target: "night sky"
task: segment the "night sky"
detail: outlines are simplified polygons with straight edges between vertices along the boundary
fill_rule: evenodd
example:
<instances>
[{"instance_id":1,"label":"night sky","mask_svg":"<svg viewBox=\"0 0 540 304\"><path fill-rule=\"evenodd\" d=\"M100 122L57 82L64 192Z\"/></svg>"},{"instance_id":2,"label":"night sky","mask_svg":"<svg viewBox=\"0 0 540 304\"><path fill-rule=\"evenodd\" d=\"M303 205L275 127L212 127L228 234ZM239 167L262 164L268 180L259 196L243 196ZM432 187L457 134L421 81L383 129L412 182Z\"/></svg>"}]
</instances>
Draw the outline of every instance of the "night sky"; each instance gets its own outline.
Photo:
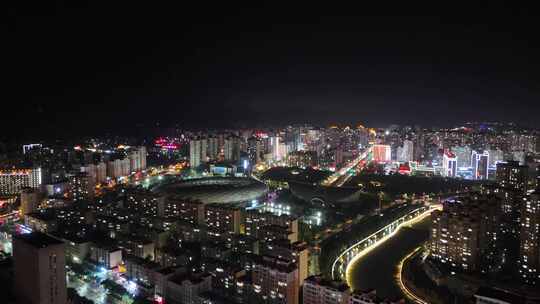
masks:
<instances>
[{"instance_id":1,"label":"night sky","mask_svg":"<svg viewBox=\"0 0 540 304\"><path fill-rule=\"evenodd\" d=\"M2 31L4 85L2 135L98 134L148 126L160 122L162 126L177 123L183 127L231 127L243 125L302 123L362 123L372 126L384 126L391 123L446 126L467 121L514 121L533 127L540 127L539 52L538 17L529 15L527 8L517 9L492 2L489 7L433 7L433 17L411 8L391 10L409 16L351 16L355 13L393 13L387 10L364 7L313 7L313 3L281 6L275 1L273 5L245 8L226 6L217 7L213 2L203 2L198 6L153 7L141 6L133 7L130 1L113 7L108 3L77 6L37 4L14 3L23 6L7 9L7 25Z\"/></svg>"}]
</instances>

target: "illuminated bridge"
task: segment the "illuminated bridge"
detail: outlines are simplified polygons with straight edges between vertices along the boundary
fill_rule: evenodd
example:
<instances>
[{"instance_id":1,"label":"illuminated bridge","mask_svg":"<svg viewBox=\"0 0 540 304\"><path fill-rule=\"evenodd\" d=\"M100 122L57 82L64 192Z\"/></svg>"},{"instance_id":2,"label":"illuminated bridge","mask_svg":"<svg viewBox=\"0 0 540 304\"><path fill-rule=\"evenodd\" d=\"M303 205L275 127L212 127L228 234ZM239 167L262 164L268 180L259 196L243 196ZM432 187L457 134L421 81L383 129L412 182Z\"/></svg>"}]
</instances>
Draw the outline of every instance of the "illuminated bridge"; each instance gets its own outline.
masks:
<instances>
[{"instance_id":1,"label":"illuminated bridge","mask_svg":"<svg viewBox=\"0 0 540 304\"><path fill-rule=\"evenodd\" d=\"M442 208L440 205L433 205L429 207L423 206L415 209L385 226L363 239L346 249L334 260L331 270L332 278L339 280L346 279L350 286L349 266L362 257L397 233L401 227L413 224L420 221L432 213L432 211Z\"/></svg>"},{"instance_id":2,"label":"illuminated bridge","mask_svg":"<svg viewBox=\"0 0 540 304\"><path fill-rule=\"evenodd\" d=\"M352 176L351 171L354 168L362 161L367 159L371 154L372 150L372 146L370 146L366 149L356 158L321 182L321 186L335 186L340 187Z\"/></svg>"}]
</instances>

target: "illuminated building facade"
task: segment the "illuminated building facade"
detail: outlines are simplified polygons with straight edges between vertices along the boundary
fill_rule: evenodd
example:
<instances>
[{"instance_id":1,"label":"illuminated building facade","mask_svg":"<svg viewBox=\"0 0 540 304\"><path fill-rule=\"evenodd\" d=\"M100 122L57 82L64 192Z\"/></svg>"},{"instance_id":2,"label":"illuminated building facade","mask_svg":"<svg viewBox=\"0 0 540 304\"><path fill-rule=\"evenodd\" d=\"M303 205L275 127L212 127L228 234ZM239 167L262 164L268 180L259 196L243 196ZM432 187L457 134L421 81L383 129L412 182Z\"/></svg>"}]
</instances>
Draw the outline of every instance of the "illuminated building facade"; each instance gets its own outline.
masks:
<instances>
[{"instance_id":1,"label":"illuminated building facade","mask_svg":"<svg viewBox=\"0 0 540 304\"><path fill-rule=\"evenodd\" d=\"M522 204L520 224L520 248L519 271L524 281L529 284L536 284L540 283L540 192L537 190L524 199Z\"/></svg>"},{"instance_id":2,"label":"illuminated building facade","mask_svg":"<svg viewBox=\"0 0 540 304\"><path fill-rule=\"evenodd\" d=\"M26 188L21 191L20 199L21 203L20 208L20 216L23 217L27 214L32 213L36 211L39 203L40 194L36 189L30 188Z\"/></svg>"},{"instance_id":3,"label":"illuminated building facade","mask_svg":"<svg viewBox=\"0 0 540 304\"><path fill-rule=\"evenodd\" d=\"M520 164L516 161L510 161L503 163L498 163L496 171L496 180L500 187L509 189L516 190L524 194L527 190L528 172L528 167Z\"/></svg>"},{"instance_id":4,"label":"illuminated building facade","mask_svg":"<svg viewBox=\"0 0 540 304\"><path fill-rule=\"evenodd\" d=\"M145 170L147 167L147 148L144 146L138 146L137 149L139 153L140 166L140 170Z\"/></svg>"},{"instance_id":5,"label":"illuminated building facade","mask_svg":"<svg viewBox=\"0 0 540 304\"><path fill-rule=\"evenodd\" d=\"M266 226L271 226L271 225L284 227L293 234L290 236L295 242L298 238L298 219L287 215L276 215L270 212L261 212L257 210L248 210L245 215L245 234L254 237L259 238L261 229Z\"/></svg>"},{"instance_id":6,"label":"illuminated building facade","mask_svg":"<svg viewBox=\"0 0 540 304\"><path fill-rule=\"evenodd\" d=\"M490 157L489 160L489 166L490 168L494 168L496 167L498 163L500 163L504 161L504 151L503 151L500 149L489 149L488 152Z\"/></svg>"},{"instance_id":7,"label":"illuminated building facade","mask_svg":"<svg viewBox=\"0 0 540 304\"><path fill-rule=\"evenodd\" d=\"M300 168L314 167L318 165L317 157L317 153L314 151L295 151L288 154L288 166L293 167L302 167Z\"/></svg>"},{"instance_id":8,"label":"illuminated building facade","mask_svg":"<svg viewBox=\"0 0 540 304\"><path fill-rule=\"evenodd\" d=\"M190 165L192 168L195 168L202 164L207 162L207 141L208 140L199 138L197 139L193 139L191 140L189 145Z\"/></svg>"},{"instance_id":9,"label":"illuminated building facade","mask_svg":"<svg viewBox=\"0 0 540 304\"><path fill-rule=\"evenodd\" d=\"M455 146L451 149L457 160L457 167L460 168L467 168L471 167L471 161L472 151L470 147L468 146Z\"/></svg>"},{"instance_id":10,"label":"illuminated building facade","mask_svg":"<svg viewBox=\"0 0 540 304\"><path fill-rule=\"evenodd\" d=\"M164 217L171 218L180 219L187 222L194 224L203 224L205 216L204 204L200 201L186 200L167 200L165 203L165 212Z\"/></svg>"},{"instance_id":11,"label":"illuminated building facade","mask_svg":"<svg viewBox=\"0 0 540 304\"><path fill-rule=\"evenodd\" d=\"M248 139L247 144L247 152L252 166L260 162L260 158L262 151L262 145L261 141L257 138L256 137L252 137Z\"/></svg>"},{"instance_id":12,"label":"illuminated building facade","mask_svg":"<svg viewBox=\"0 0 540 304\"><path fill-rule=\"evenodd\" d=\"M299 303L299 297L300 283L298 280L298 270L295 264L275 258L263 256L261 260L256 262L255 263L252 270L252 278L253 288L256 295L268 303L297 304Z\"/></svg>"},{"instance_id":13,"label":"illuminated building facade","mask_svg":"<svg viewBox=\"0 0 540 304\"><path fill-rule=\"evenodd\" d=\"M127 194L127 199L125 203L125 207L133 212L136 212L141 215L152 216L165 216L165 197L160 195L149 192L141 191L132 191Z\"/></svg>"},{"instance_id":14,"label":"illuminated building facade","mask_svg":"<svg viewBox=\"0 0 540 304\"><path fill-rule=\"evenodd\" d=\"M208 138L207 139L207 155L210 160L217 160L219 153L220 148L218 138L216 137L210 137Z\"/></svg>"},{"instance_id":15,"label":"illuminated building facade","mask_svg":"<svg viewBox=\"0 0 540 304\"><path fill-rule=\"evenodd\" d=\"M455 154L449 151L445 151L443 157L443 176L450 177L455 177L457 172L457 158Z\"/></svg>"},{"instance_id":16,"label":"illuminated building facade","mask_svg":"<svg viewBox=\"0 0 540 304\"><path fill-rule=\"evenodd\" d=\"M373 160L377 162L387 162L391 161L391 147L388 145L382 145L378 144L373 146Z\"/></svg>"},{"instance_id":17,"label":"illuminated building facade","mask_svg":"<svg viewBox=\"0 0 540 304\"><path fill-rule=\"evenodd\" d=\"M96 184L98 184L105 183L107 180L107 167L106 163L102 162L99 162L96 166Z\"/></svg>"},{"instance_id":18,"label":"illuminated building facade","mask_svg":"<svg viewBox=\"0 0 540 304\"><path fill-rule=\"evenodd\" d=\"M128 175L132 172L134 172L146 169L146 162L147 154L146 147L142 146L135 147L130 147L128 151L126 151L127 157L120 160L126 163L120 165L129 167L129 169L124 169L126 168L121 169L124 173L120 174L124 176ZM117 177L113 176L109 175L112 177Z\"/></svg>"},{"instance_id":19,"label":"illuminated building facade","mask_svg":"<svg viewBox=\"0 0 540 304\"><path fill-rule=\"evenodd\" d=\"M398 147L397 150L397 158L396 160L400 162L406 162L413 161L414 154L413 148L414 150L414 144L412 141L408 140L403 140L403 145Z\"/></svg>"},{"instance_id":20,"label":"illuminated building facade","mask_svg":"<svg viewBox=\"0 0 540 304\"><path fill-rule=\"evenodd\" d=\"M489 170L488 172L489 164L489 152L485 151L481 154L475 151L472 152L471 161L471 166L473 169L473 178L477 180L483 180L488 179Z\"/></svg>"},{"instance_id":21,"label":"illuminated building facade","mask_svg":"<svg viewBox=\"0 0 540 304\"><path fill-rule=\"evenodd\" d=\"M277 161L281 160L282 156L280 146L280 138L277 136L272 136L274 137L270 137L270 146L272 157L273 161Z\"/></svg>"},{"instance_id":22,"label":"illuminated building facade","mask_svg":"<svg viewBox=\"0 0 540 304\"><path fill-rule=\"evenodd\" d=\"M81 172L73 175L69 177L68 196L71 200L76 201L86 200L90 199L94 197L94 190L95 184L94 184L91 176L86 173Z\"/></svg>"},{"instance_id":23,"label":"illuminated building facade","mask_svg":"<svg viewBox=\"0 0 540 304\"><path fill-rule=\"evenodd\" d=\"M23 152L23 154L26 154L32 150L36 149L40 149L42 148L42 144L27 144L22 146Z\"/></svg>"},{"instance_id":24,"label":"illuminated building facade","mask_svg":"<svg viewBox=\"0 0 540 304\"><path fill-rule=\"evenodd\" d=\"M120 162L121 166L121 176L126 176L130 175L131 171L131 166L130 168L131 162L129 158L124 158L123 160L122 158Z\"/></svg>"},{"instance_id":25,"label":"illuminated building facade","mask_svg":"<svg viewBox=\"0 0 540 304\"><path fill-rule=\"evenodd\" d=\"M447 203L442 211L435 211L432 215L432 223L430 239L428 245L432 258L455 269L467 272L486 271L492 267L497 254L497 237L499 233L500 211L500 201L492 196L487 197L464 198L462 201Z\"/></svg>"},{"instance_id":26,"label":"illuminated building facade","mask_svg":"<svg viewBox=\"0 0 540 304\"><path fill-rule=\"evenodd\" d=\"M88 164L90 165L82 166L80 167L80 171L86 173L88 176L91 183L96 184L97 184L97 166L93 164Z\"/></svg>"},{"instance_id":27,"label":"illuminated building facade","mask_svg":"<svg viewBox=\"0 0 540 304\"><path fill-rule=\"evenodd\" d=\"M219 233L236 234L240 234L241 215L241 211L239 208L228 206L221 204L209 204L205 206L205 220L207 227L208 225L209 230L213 230Z\"/></svg>"},{"instance_id":28,"label":"illuminated building facade","mask_svg":"<svg viewBox=\"0 0 540 304\"><path fill-rule=\"evenodd\" d=\"M240 158L240 141L238 137L229 137L224 140L224 145L223 149L224 159L226 161L234 162L239 160Z\"/></svg>"},{"instance_id":29,"label":"illuminated building facade","mask_svg":"<svg viewBox=\"0 0 540 304\"><path fill-rule=\"evenodd\" d=\"M121 160L119 159L115 159L117 160L107 162L107 176L113 179L120 178L122 175L122 167Z\"/></svg>"},{"instance_id":30,"label":"illuminated building facade","mask_svg":"<svg viewBox=\"0 0 540 304\"><path fill-rule=\"evenodd\" d=\"M32 169L14 169L0 170L0 195L7 195L18 194L24 188L32 188L37 189L41 186L42 182L42 173L41 168L36 168Z\"/></svg>"}]
</instances>

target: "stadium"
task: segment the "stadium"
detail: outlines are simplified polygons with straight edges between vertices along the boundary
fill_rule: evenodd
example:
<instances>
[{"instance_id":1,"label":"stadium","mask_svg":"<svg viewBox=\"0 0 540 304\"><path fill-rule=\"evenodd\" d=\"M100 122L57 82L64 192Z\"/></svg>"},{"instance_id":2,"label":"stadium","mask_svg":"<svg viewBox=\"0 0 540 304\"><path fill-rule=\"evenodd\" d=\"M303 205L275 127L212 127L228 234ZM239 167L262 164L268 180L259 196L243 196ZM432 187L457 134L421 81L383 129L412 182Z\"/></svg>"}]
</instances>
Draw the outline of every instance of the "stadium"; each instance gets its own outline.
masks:
<instances>
[{"instance_id":1,"label":"stadium","mask_svg":"<svg viewBox=\"0 0 540 304\"><path fill-rule=\"evenodd\" d=\"M198 200L206 204L219 203L225 204L226 203L244 203L265 198L269 188L263 183L251 178L217 177L203 178L178 181L159 186L151 191L162 194L169 198L182 199Z\"/></svg>"}]
</instances>

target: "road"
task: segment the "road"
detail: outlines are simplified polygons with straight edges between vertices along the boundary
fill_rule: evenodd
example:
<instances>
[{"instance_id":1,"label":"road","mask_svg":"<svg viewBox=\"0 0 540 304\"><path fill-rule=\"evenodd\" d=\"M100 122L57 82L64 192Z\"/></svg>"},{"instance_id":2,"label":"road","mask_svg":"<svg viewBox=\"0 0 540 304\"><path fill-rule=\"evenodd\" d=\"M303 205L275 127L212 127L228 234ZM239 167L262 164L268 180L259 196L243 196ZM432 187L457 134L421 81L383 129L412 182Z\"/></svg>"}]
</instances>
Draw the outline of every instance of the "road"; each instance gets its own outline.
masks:
<instances>
[{"instance_id":1,"label":"road","mask_svg":"<svg viewBox=\"0 0 540 304\"><path fill-rule=\"evenodd\" d=\"M340 187L348 181L353 175L348 173L349 171L359 165L362 161L366 160L373 148L370 146L363 151L358 157L353 160L321 182L321 186L335 186Z\"/></svg>"}]
</instances>

